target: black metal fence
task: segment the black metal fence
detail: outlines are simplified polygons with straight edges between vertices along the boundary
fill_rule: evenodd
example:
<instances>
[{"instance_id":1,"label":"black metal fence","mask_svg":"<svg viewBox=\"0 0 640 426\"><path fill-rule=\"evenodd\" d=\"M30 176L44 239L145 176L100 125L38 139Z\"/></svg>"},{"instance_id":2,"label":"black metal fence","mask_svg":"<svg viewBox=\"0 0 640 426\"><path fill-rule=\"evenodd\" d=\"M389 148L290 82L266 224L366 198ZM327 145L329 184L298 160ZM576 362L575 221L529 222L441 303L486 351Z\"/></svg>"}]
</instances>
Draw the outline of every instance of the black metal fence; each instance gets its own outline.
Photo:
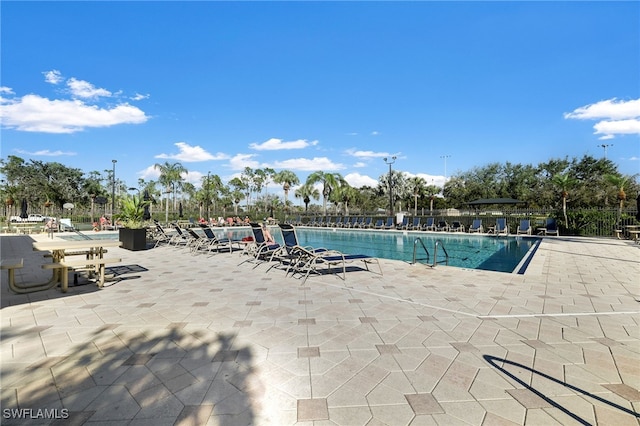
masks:
<instances>
[{"instance_id":1,"label":"black metal fence","mask_svg":"<svg viewBox=\"0 0 640 426\"><path fill-rule=\"evenodd\" d=\"M624 236L625 226L640 224L637 218L638 213L636 209L628 208L621 211L615 208L591 208L587 209L567 209L567 225L562 210L548 209L496 209L479 211L473 210L458 210L454 209L436 210L415 216L413 212L401 212L400 215L409 218L409 223L413 222L413 217L421 217L421 224L426 223L426 218L433 217L436 223L440 220L444 220L451 224L456 220L464 225L467 230L475 219L482 219L484 228L495 225L498 218L506 218L509 229L514 233L522 219L528 219L532 228L543 227L549 217L555 219L562 235L569 235L599 237L610 237L617 236L619 230ZM304 215L288 217L289 221L299 221L304 224L309 224L315 221L321 221L325 223L335 223L338 218L343 218L344 216L334 214L325 216L317 215ZM349 217L371 217L374 224L379 218L386 222L388 215L378 213L372 214L353 214ZM398 213L394 219L397 223Z\"/></svg>"}]
</instances>

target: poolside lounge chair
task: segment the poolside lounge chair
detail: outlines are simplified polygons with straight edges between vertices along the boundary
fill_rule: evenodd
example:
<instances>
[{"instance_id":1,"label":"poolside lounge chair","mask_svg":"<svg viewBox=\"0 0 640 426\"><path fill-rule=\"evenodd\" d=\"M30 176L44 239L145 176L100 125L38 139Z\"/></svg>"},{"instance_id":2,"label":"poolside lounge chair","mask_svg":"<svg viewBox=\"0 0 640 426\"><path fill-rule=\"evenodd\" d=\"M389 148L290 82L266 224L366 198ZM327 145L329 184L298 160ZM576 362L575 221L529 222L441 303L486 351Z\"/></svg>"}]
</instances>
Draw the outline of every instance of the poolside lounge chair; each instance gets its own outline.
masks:
<instances>
[{"instance_id":1,"label":"poolside lounge chair","mask_svg":"<svg viewBox=\"0 0 640 426\"><path fill-rule=\"evenodd\" d=\"M436 227L436 231L449 231L450 227L447 221L445 220L440 220L437 225Z\"/></svg>"},{"instance_id":2,"label":"poolside lounge chair","mask_svg":"<svg viewBox=\"0 0 640 426\"><path fill-rule=\"evenodd\" d=\"M546 224L545 227L545 235L554 235L559 236L559 231L556 220L553 218L547 218Z\"/></svg>"},{"instance_id":3,"label":"poolside lounge chair","mask_svg":"<svg viewBox=\"0 0 640 426\"><path fill-rule=\"evenodd\" d=\"M384 226L385 229L392 229L394 226L394 222L393 217L388 217L386 222Z\"/></svg>"},{"instance_id":4,"label":"poolside lounge chair","mask_svg":"<svg viewBox=\"0 0 640 426\"><path fill-rule=\"evenodd\" d=\"M477 232L482 233L483 231L482 219L474 219L471 226L469 228L469 233L472 233Z\"/></svg>"},{"instance_id":5,"label":"poolside lounge chair","mask_svg":"<svg viewBox=\"0 0 640 426\"><path fill-rule=\"evenodd\" d=\"M508 232L508 227L506 222L506 218L498 218L496 221L495 231L494 232L496 236L501 235L508 235L509 231Z\"/></svg>"},{"instance_id":6,"label":"poolside lounge chair","mask_svg":"<svg viewBox=\"0 0 640 426\"><path fill-rule=\"evenodd\" d=\"M420 221L421 223L421 218L419 217L414 217L412 223L408 225L407 229L412 230L420 230L421 228Z\"/></svg>"},{"instance_id":7,"label":"poolside lounge chair","mask_svg":"<svg viewBox=\"0 0 640 426\"><path fill-rule=\"evenodd\" d=\"M375 272L369 269L369 265L375 263L378 267L380 275L384 275L383 274L378 258L362 254L346 254L336 251L330 250L322 252L312 251L300 246L297 246L292 249L292 256L296 259L294 264L292 264L291 269L292 273L299 273L304 276L303 280L303 284L311 273L321 273L321 269L325 269L330 272L337 267L337 272L342 272L341 280L346 280L346 265L351 262L358 261L363 262L367 271Z\"/></svg>"},{"instance_id":8,"label":"poolside lounge chair","mask_svg":"<svg viewBox=\"0 0 640 426\"><path fill-rule=\"evenodd\" d=\"M422 229L425 231L436 231L435 220L433 217L429 217L428 219L427 217L427 222L423 225Z\"/></svg>"},{"instance_id":9,"label":"poolside lounge chair","mask_svg":"<svg viewBox=\"0 0 640 426\"><path fill-rule=\"evenodd\" d=\"M358 217L356 216L357 217L353 217L350 222L345 224L345 227L350 228L355 228L358 222Z\"/></svg>"},{"instance_id":10,"label":"poolside lounge chair","mask_svg":"<svg viewBox=\"0 0 640 426\"><path fill-rule=\"evenodd\" d=\"M459 221L453 221L452 225L451 225L449 230L453 232L465 232L465 226Z\"/></svg>"},{"instance_id":11,"label":"poolside lounge chair","mask_svg":"<svg viewBox=\"0 0 640 426\"><path fill-rule=\"evenodd\" d=\"M381 219L377 219L374 226L375 229L382 229L384 225L384 221Z\"/></svg>"},{"instance_id":12,"label":"poolside lounge chair","mask_svg":"<svg viewBox=\"0 0 640 426\"><path fill-rule=\"evenodd\" d=\"M256 264L254 268L265 262L273 260L276 255L280 255L283 251L283 247L279 244L274 242L267 242L263 234L262 226L258 223L251 222L250 225L254 237L253 244L246 249L245 253L250 257L239 264L239 265L247 262L255 262Z\"/></svg>"},{"instance_id":13,"label":"poolside lounge chair","mask_svg":"<svg viewBox=\"0 0 640 426\"><path fill-rule=\"evenodd\" d=\"M530 235L532 234L532 230L530 224L530 220L528 219L522 219L519 224L517 228L517 233L518 235L523 234Z\"/></svg>"},{"instance_id":14,"label":"poolside lounge chair","mask_svg":"<svg viewBox=\"0 0 640 426\"><path fill-rule=\"evenodd\" d=\"M234 240L227 238L218 238L215 234L211 228L206 227L202 229L208 241L208 246L207 248L210 253L214 249L219 251L228 249L230 253L233 251L233 244L236 244L236 248L240 249L241 247L242 241L238 240Z\"/></svg>"},{"instance_id":15,"label":"poolside lounge chair","mask_svg":"<svg viewBox=\"0 0 640 426\"><path fill-rule=\"evenodd\" d=\"M409 222L409 218L406 216L404 216L402 222L397 225L396 224L396 229L400 230L405 229L407 229Z\"/></svg>"},{"instance_id":16,"label":"poolside lounge chair","mask_svg":"<svg viewBox=\"0 0 640 426\"><path fill-rule=\"evenodd\" d=\"M367 217L366 220L364 217L362 221L358 223L356 227L363 229L368 228L370 228L372 225L372 219L371 217Z\"/></svg>"},{"instance_id":17,"label":"poolside lounge chair","mask_svg":"<svg viewBox=\"0 0 640 426\"><path fill-rule=\"evenodd\" d=\"M165 232L164 228L158 223L156 221L156 225L155 228L152 233L152 237L155 241L154 248L164 243L168 244L172 241L172 236Z\"/></svg>"},{"instance_id":18,"label":"poolside lounge chair","mask_svg":"<svg viewBox=\"0 0 640 426\"><path fill-rule=\"evenodd\" d=\"M286 273L288 274L291 268L295 265L300 262L300 252L296 249L302 246L300 246L295 227L289 224L279 224L280 229L283 237L284 247L283 245L284 250L273 256L273 260L277 260L283 265L286 260L288 263ZM302 248L315 254L328 252L329 250L322 248L315 248L308 246ZM267 272L277 265L276 263L267 270Z\"/></svg>"}]
</instances>

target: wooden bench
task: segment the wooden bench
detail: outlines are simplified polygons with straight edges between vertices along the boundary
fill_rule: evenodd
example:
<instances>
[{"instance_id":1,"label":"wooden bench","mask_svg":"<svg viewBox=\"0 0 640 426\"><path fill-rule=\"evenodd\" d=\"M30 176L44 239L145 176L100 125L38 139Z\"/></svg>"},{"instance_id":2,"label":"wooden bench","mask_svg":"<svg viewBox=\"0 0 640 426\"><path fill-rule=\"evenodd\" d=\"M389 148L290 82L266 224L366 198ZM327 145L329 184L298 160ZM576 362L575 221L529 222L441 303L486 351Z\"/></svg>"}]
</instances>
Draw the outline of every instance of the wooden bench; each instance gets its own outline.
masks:
<instances>
[{"instance_id":1,"label":"wooden bench","mask_svg":"<svg viewBox=\"0 0 640 426\"><path fill-rule=\"evenodd\" d=\"M108 264L119 263L123 260L119 258L96 258L92 259L64 260L61 262L41 265L43 269L61 269L61 288L62 292L66 292L68 288L68 276L69 270L92 270L99 273L97 281L98 287L102 287L105 279L105 266Z\"/></svg>"}]
</instances>

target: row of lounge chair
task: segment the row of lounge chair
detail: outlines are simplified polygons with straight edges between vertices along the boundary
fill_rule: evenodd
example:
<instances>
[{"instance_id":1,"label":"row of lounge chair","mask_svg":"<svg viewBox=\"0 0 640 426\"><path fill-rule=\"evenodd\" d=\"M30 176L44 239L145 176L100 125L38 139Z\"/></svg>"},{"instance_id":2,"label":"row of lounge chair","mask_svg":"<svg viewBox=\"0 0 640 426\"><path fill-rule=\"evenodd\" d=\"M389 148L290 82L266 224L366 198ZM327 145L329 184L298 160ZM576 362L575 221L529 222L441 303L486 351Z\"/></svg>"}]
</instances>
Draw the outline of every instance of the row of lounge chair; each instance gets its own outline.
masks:
<instances>
[{"instance_id":1,"label":"row of lounge chair","mask_svg":"<svg viewBox=\"0 0 640 426\"><path fill-rule=\"evenodd\" d=\"M454 221L450 224L445 220L436 220L432 217L428 217L423 225L421 217L404 217L401 223L395 224L392 217L387 218L386 222L381 219L377 219L374 224L372 217L339 217L334 220L330 217L318 218L312 218L304 225L300 217L289 224L301 226L328 227L362 229L388 229L457 232L481 233L485 232L482 219L474 219L468 229L459 221ZM555 219L549 217L544 224L539 224L535 230L538 234L551 235L560 235ZM496 219L496 224L487 228L487 234L499 235L510 234L505 218ZM517 235L532 235L534 230L529 219L522 219L516 230Z\"/></svg>"},{"instance_id":2,"label":"row of lounge chair","mask_svg":"<svg viewBox=\"0 0 640 426\"><path fill-rule=\"evenodd\" d=\"M255 268L264 263L272 263L267 271L277 267L286 270L286 275L300 274L304 283L311 273L336 272L344 281L346 278L347 264L358 261L368 270L370 265L376 264L381 276L382 270L378 258L362 254L348 254L324 248L304 247L300 245L293 224L282 224L278 225L282 234L282 244L266 241L261 225L257 223L250 223L253 237L240 240L225 238L218 238L210 227L204 226L197 228L183 228L176 224L172 224L173 232L168 232L157 222L153 231L157 246L163 244L188 249L193 253L201 253L232 252L240 249L242 255L248 258L240 263L253 263Z\"/></svg>"}]
</instances>

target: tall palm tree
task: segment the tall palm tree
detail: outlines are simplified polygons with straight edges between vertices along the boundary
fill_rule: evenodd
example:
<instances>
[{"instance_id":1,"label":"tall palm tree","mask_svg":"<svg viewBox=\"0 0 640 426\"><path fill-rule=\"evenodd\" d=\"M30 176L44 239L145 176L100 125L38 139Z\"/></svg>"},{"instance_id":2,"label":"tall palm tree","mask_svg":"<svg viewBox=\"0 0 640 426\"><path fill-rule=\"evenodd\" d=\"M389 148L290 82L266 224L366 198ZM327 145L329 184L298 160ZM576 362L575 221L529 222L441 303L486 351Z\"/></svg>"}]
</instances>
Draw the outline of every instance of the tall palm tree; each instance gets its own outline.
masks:
<instances>
[{"instance_id":1,"label":"tall palm tree","mask_svg":"<svg viewBox=\"0 0 640 426\"><path fill-rule=\"evenodd\" d=\"M417 216L417 201L419 196L423 195L426 187L426 182L424 178L416 176L409 179L409 184L412 190L413 195L414 199L414 216Z\"/></svg>"},{"instance_id":2,"label":"tall palm tree","mask_svg":"<svg viewBox=\"0 0 640 426\"><path fill-rule=\"evenodd\" d=\"M567 173L553 175L551 179L552 183L560 189L561 193L563 209L563 214L566 228L568 228L567 204L567 200L569 193L568 191L577 183L577 179L573 178Z\"/></svg>"},{"instance_id":3,"label":"tall palm tree","mask_svg":"<svg viewBox=\"0 0 640 426\"><path fill-rule=\"evenodd\" d=\"M294 196L297 198L302 198L305 205L305 212L309 211L308 210L308 206L312 198L317 200L320 196L320 192L312 184L304 184L294 191Z\"/></svg>"},{"instance_id":4,"label":"tall palm tree","mask_svg":"<svg viewBox=\"0 0 640 426\"><path fill-rule=\"evenodd\" d=\"M339 187L341 185L345 183L344 178L338 173L329 173L321 171L316 171L311 174L307 177L306 184L311 185L318 183L322 183L323 187L322 193L323 197L323 214L326 215L327 213L327 201L328 201L332 191Z\"/></svg>"},{"instance_id":5,"label":"tall palm tree","mask_svg":"<svg viewBox=\"0 0 640 426\"><path fill-rule=\"evenodd\" d=\"M169 192L173 192L174 208L176 208L177 202L176 189L182 187L182 174L187 172L187 170L180 162L173 163L165 162L164 164L154 163L154 169L160 170L160 175L158 181L166 189L167 195L167 204L169 199Z\"/></svg>"},{"instance_id":6,"label":"tall palm tree","mask_svg":"<svg viewBox=\"0 0 640 426\"><path fill-rule=\"evenodd\" d=\"M425 194L429 197L430 201L430 213L432 216L433 212L433 208L434 202L436 195L440 193L441 192L441 188L436 185L427 185L425 188Z\"/></svg>"},{"instance_id":7,"label":"tall palm tree","mask_svg":"<svg viewBox=\"0 0 640 426\"><path fill-rule=\"evenodd\" d=\"M619 200L618 213L618 218L617 222L619 222L621 218L622 210L624 206L624 203L627 197L625 190L630 181L629 177L610 174L603 176L607 182L612 185L617 189L617 199Z\"/></svg>"},{"instance_id":8,"label":"tall palm tree","mask_svg":"<svg viewBox=\"0 0 640 426\"><path fill-rule=\"evenodd\" d=\"M279 183L277 184L282 184L284 193L285 201L285 210L288 205L288 197L291 186L296 185L300 183L298 176L293 172L289 170L282 170L274 176L274 182Z\"/></svg>"}]
</instances>

